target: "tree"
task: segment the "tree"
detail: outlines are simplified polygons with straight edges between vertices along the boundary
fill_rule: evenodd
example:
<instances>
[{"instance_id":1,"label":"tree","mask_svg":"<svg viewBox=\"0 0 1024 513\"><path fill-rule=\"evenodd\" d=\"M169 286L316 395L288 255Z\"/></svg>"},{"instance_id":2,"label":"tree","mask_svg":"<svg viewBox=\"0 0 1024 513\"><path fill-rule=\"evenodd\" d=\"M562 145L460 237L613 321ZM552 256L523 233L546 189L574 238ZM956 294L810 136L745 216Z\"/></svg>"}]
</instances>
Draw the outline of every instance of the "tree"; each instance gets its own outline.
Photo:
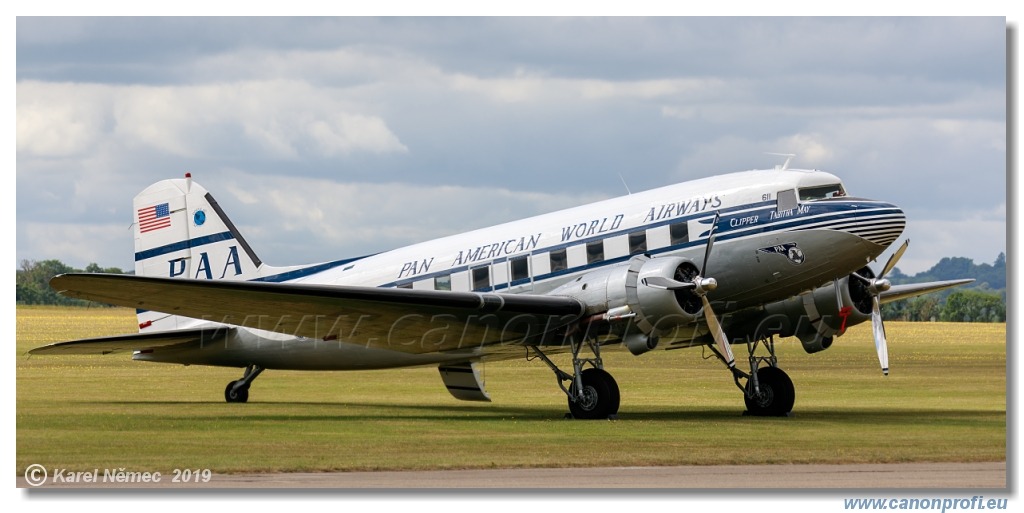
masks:
<instances>
[{"instance_id":1,"label":"tree","mask_svg":"<svg viewBox=\"0 0 1024 513\"><path fill-rule=\"evenodd\" d=\"M909 301L909 316L907 320L914 321L935 321L939 319L941 315L941 306L939 297L932 294L925 295L916 297Z\"/></svg>"},{"instance_id":2,"label":"tree","mask_svg":"<svg viewBox=\"0 0 1024 513\"><path fill-rule=\"evenodd\" d=\"M1006 286L1006 253L1000 253L993 264L975 264L970 258L956 257L948 257L942 259L927 271L920 272L913 276L908 276L897 268L892 270L887 277L894 285L966 278L975 278L975 283L960 287L934 292L912 299L882 305L882 314L885 319L916 321L945 320L980 322L998 321L1005 320ZM996 296L999 300L999 307L987 303L983 306L965 304L963 296L953 305L946 309L947 300L953 293L965 290L976 290L987 296Z\"/></svg>"},{"instance_id":3,"label":"tree","mask_svg":"<svg viewBox=\"0 0 1024 513\"><path fill-rule=\"evenodd\" d=\"M1004 322L1006 317L1005 306L1000 296L995 294L989 294L976 290L966 289L951 293L941 311L940 319L944 321L959 322Z\"/></svg>"},{"instance_id":4,"label":"tree","mask_svg":"<svg viewBox=\"0 0 1024 513\"><path fill-rule=\"evenodd\" d=\"M74 299L61 296L49 286L49 280L56 275L80 271L69 266L58 260L35 261L23 260L19 269L16 273L16 300L17 304L40 305L57 305L98 306L102 304L88 301ZM90 263L86 268L85 272L97 272L123 274L122 270L116 267L102 268L97 263Z\"/></svg>"}]
</instances>

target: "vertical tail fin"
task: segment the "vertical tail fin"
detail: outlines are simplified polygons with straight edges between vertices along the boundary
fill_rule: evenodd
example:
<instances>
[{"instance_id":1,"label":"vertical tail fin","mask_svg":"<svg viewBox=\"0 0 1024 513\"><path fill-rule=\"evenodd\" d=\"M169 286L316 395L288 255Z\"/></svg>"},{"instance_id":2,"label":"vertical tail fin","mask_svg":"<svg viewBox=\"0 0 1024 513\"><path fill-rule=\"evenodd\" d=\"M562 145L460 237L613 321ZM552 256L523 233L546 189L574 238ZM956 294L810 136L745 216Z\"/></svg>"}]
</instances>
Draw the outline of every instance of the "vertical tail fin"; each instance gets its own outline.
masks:
<instances>
[{"instance_id":1,"label":"vertical tail fin","mask_svg":"<svg viewBox=\"0 0 1024 513\"><path fill-rule=\"evenodd\" d=\"M134 198L133 207L136 222L133 227L135 242L135 275L190 279L231 280L246 280L258 277L263 264L206 189L192 181L190 174L183 179L163 180L148 187ZM140 329L147 328L159 322L161 330L182 327L169 322L178 318L155 312L139 312Z\"/></svg>"}]
</instances>

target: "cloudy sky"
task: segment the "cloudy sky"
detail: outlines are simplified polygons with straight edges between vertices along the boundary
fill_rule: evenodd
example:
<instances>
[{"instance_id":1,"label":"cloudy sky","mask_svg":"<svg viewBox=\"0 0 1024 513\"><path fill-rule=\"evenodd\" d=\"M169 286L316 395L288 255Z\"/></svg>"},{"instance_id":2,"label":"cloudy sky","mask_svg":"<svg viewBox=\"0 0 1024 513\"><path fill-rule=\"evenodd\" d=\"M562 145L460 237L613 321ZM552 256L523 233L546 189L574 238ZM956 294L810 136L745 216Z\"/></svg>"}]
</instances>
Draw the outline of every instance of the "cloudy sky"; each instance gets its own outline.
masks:
<instances>
[{"instance_id":1,"label":"cloudy sky","mask_svg":"<svg viewBox=\"0 0 1024 513\"><path fill-rule=\"evenodd\" d=\"M1006 24L1003 18L559 18L249 18L20 18L16 19L17 260L59 259L79 268L89 264L133 268L131 197L153 182L190 173L216 197L264 261L278 266L350 257L623 194L621 175L633 191L739 170L770 167L782 161L765 152L796 153L792 167L825 169L843 177L851 194L894 202L907 210L911 248L898 266L908 274L924 270L946 255L991 262L1006 249Z\"/></svg>"}]
</instances>

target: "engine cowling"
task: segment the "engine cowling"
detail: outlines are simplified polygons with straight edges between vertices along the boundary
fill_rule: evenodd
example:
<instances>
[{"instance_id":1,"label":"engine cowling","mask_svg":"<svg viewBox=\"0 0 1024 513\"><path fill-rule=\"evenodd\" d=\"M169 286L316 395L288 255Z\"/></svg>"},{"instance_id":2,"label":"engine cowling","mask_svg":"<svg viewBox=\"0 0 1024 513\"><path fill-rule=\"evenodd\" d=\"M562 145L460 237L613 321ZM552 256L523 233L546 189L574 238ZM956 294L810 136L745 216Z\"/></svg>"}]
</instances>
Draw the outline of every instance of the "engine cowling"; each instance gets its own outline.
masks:
<instances>
[{"instance_id":1,"label":"engine cowling","mask_svg":"<svg viewBox=\"0 0 1024 513\"><path fill-rule=\"evenodd\" d=\"M826 285L780 302L772 303L765 306L765 315L758 328L758 336L776 334L784 337L795 336L799 338L805 350L810 354L829 348L835 336L841 335L849 327L871 319L872 299L865 282L853 276L845 276ZM861 276L869 279L874 278L874 274L867 266L856 272Z\"/></svg>"},{"instance_id":2,"label":"engine cowling","mask_svg":"<svg viewBox=\"0 0 1024 513\"><path fill-rule=\"evenodd\" d=\"M554 290L549 294L575 297L587 305L587 314L611 321L629 319L630 322L614 323L613 328L633 354L641 354L656 347L660 336L681 325L692 323L702 312L702 302L692 289L668 290L644 285L643 279L657 276L683 282L691 282L698 273L697 267L691 260L680 257L667 257L653 258L637 255L626 264L611 267L586 274Z\"/></svg>"}]
</instances>

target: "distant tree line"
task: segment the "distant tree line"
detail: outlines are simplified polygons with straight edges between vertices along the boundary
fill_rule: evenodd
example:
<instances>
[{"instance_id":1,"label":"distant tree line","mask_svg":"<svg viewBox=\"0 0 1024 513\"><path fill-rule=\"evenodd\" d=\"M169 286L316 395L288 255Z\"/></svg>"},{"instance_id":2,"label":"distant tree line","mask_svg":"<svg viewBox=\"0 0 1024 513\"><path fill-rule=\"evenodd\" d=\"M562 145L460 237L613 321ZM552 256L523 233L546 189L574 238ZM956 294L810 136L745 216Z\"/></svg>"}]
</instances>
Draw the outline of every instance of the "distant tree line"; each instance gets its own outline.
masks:
<instances>
[{"instance_id":1,"label":"distant tree line","mask_svg":"<svg viewBox=\"0 0 1024 513\"><path fill-rule=\"evenodd\" d=\"M968 287L959 287L882 305L883 318L891 320L970 322L1006 322L1006 256L1001 252L994 264L975 264L971 259L959 257L942 259L930 269L912 276L905 275L898 268L893 270L888 277L893 284L899 284L972 278L977 281ZM93 262L84 269L75 269L57 260L30 261L25 259L17 271L16 288L16 300L18 304L43 305L108 306L98 303L68 298L60 295L50 288L48 282L54 275L74 272L86 272L123 274L122 270L116 267L104 268Z\"/></svg>"},{"instance_id":2,"label":"distant tree line","mask_svg":"<svg viewBox=\"0 0 1024 513\"><path fill-rule=\"evenodd\" d=\"M49 286L49 280L56 275L75 272L124 274L122 270L116 267L104 268L95 263L91 263L84 269L75 269L58 260L30 261L24 259L16 273L16 303L30 305L58 305L81 306L110 306L104 304L83 300L68 298L60 295Z\"/></svg>"},{"instance_id":3,"label":"distant tree line","mask_svg":"<svg viewBox=\"0 0 1024 513\"><path fill-rule=\"evenodd\" d=\"M960 257L944 258L928 270L909 277L895 268L888 277L893 285L970 278L977 280L972 284L882 305L882 314L885 319L915 321L986 322L1006 322L1006 255L1000 252L994 264L975 264L972 259Z\"/></svg>"}]
</instances>

